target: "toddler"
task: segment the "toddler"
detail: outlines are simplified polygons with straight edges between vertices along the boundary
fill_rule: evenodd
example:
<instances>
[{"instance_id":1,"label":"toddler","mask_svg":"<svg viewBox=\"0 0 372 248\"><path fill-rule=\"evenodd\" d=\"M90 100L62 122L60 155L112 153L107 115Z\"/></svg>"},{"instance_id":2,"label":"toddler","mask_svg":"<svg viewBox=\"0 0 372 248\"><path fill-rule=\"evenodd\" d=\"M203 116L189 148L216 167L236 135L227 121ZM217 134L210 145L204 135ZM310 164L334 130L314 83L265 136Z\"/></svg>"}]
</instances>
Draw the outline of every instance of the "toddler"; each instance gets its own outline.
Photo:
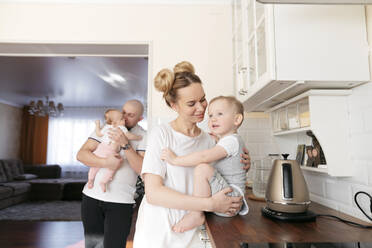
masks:
<instances>
[{"instance_id":1,"label":"toddler","mask_svg":"<svg viewBox=\"0 0 372 248\"><path fill-rule=\"evenodd\" d=\"M240 156L243 152L244 143L241 137L237 134L237 130L243 121L244 117L244 109L242 104L235 97L225 96L220 96L211 100L208 109L208 113L209 119L208 124L209 128L213 135L217 136L219 140L216 145L212 148L182 156L177 156L168 148L162 150L161 158L170 164L178 166L196 166L194 169L194 183L193 196L208 197L227 187L231 187L234 191L228 194L231 196L243 196L243 204L239 214L243 215L247 214L249 209L246 200L244 199L246 176L246 172L240 162ZM184 216L172 229L176 232L183 232L194 228L204 223L205 216L203 212L191 211ZM214 213L220 216L228 217L236 215L238 213L232 213L228 215L221 213Z\"/></svg>"},{"instance_id":2,"label":"toddler","mask_svg":"<svg viewBox=\"0 0 372 248\"><path fill-rule=\"evenodd\" d=\"M140 140L142 137L138 135L134 135L133 133L129 132L125 125L125 120L122 113L118 110L114 109L108 109L105 113L105 121L106 123L101 130L99 119L95 121L96 126L95 131L97 136L102 137L102 141L97 147L95 151L93 152L96 156L105 158L110 155L117 154L120 150L120 145L110 140L108 132L113 128L120 128L129 140ZM105 172L103 177L101 181L99 182L103 192L106 192L106 187L109 181L111 181L116 171L109 169L105 168ZM90 167L88 175L88 188L92 188L94 184L94 180L97 173L100 168L94 167Z\"/></svg>"}]
</instances>

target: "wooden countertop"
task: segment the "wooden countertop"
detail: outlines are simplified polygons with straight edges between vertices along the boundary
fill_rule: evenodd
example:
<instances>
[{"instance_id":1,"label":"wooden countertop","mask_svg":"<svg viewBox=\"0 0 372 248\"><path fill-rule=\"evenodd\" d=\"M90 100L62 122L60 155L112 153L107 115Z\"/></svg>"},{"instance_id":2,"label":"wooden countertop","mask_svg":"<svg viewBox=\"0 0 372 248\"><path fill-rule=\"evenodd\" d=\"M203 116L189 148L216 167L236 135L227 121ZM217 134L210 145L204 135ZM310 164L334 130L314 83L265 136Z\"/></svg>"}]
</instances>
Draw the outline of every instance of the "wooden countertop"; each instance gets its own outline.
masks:
<instances>
[{"instance_id":1,"label":"wooden countertop","mask_svg":"<svg viewBox=\"0 0 372 248\"><path fill-rule=\"evenodd\" d=\"M363 242L372 242L372 229L367 229L357 228L329 218L323 217L317 217L316 222L291 223L271 220L261 215L261 208L267 205L263 202L253 201L246 198L250 209L249 213L244 216L236 216L232 218L220 217L210 213L206 214L206 228L214 248L239 248L241 242L253 243L300 242L354 242L358 241ZM309 209L318 214L330 214L359 223L367 225L371 225L371 223L367 223L319 204L312 202ZM252 192L248 190L247 194Z\"/></svg>"}]
</instances>

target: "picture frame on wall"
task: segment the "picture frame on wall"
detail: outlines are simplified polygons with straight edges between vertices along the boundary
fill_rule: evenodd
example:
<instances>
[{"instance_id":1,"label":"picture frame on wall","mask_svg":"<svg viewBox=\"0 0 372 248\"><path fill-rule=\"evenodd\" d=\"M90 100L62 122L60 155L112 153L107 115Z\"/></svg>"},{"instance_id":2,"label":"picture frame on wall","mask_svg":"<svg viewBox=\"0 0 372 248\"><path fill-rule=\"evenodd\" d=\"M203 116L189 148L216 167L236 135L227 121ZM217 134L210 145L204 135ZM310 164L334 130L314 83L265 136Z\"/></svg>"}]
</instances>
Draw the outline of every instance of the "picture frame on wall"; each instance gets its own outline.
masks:
<instances>
[{"instance_id":1,"label":"picture frame on wall","mask_svg":"<svg viewBox=\"0 0 372 248\"><path fill-rule=\"evenodd\" d=\"M305 144L300 144L297 146L296 159L297 163L301 166L302 166L304 162L305 152Z\"/></svg>"},{"instance_id":2,"label":"picture frame on wall","mask_svg":"<svg viewBox=\"0 0 372 248\"><path fill-rule=\"evenodd\" d=\"M306 167L314 167L314 160L312 151L314 147L310 145L311 146L306 146L306 156L307 158L306 163Z\"/></svg>"}]
</instances>

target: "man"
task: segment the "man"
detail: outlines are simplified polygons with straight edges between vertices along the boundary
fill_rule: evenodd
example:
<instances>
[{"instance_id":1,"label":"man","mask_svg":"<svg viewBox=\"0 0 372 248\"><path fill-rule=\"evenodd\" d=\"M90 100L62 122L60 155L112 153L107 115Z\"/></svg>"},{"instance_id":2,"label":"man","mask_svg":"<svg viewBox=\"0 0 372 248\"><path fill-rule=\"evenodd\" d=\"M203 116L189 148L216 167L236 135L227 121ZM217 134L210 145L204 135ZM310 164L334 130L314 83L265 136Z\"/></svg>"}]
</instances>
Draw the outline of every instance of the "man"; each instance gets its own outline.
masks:
<instances>
[{"instance_id":1,"label":"man","mask_svg":"<svg viewBox=\"0 0 372 248\"><path fill-rule=\"evenodd\" d=\"M85 248L98 247L112 248L121 247L125 247L127 237L129 233L130 229L133 210L135 189L137 178L141 171L146 144L146 133L137 123L143 119L143 105L138 100L130 100L124 104L122 109L126 124L126 126L131 133L142 136L141 141L131 141L130 144L124 133L119 129L112 130L109 137L114 141L120 144L121 148L120 155L103 158L95 156L93 152L101 141L94 131L82 146L77 155L78 160L88 166L113 169L117 171L113 179L108 185L107 192L103 192L99 186L99 181L103 174L104 170L99 170L96 176L93 188L84 187L81 211L84 229L85 243Z\"/></svg>"}]
</instances>

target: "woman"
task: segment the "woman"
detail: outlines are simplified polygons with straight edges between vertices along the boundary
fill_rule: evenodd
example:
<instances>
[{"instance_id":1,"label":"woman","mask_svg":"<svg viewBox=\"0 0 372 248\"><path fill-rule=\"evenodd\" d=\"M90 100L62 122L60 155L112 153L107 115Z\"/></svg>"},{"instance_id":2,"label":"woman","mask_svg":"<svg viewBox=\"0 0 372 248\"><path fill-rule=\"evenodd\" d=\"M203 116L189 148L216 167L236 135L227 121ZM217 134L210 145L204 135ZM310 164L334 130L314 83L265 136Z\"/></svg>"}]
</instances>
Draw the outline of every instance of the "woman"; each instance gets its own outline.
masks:
<instances>
[{"instance_id":1,"label":"woman","mask_svg":"<svg viewBox=\"0 0 372 248\"><path fill-rule=\"evenodd\" d=\"M183 233L174 233L171 227L181 220L187 211L214 211L229 214L233 214L241 208L241 197L229 197L225 195L233 190L226 188L213 196L204 198L191 196L193 187L193 168L173 166L161 160L161 149L168 147L179 155L183 155L213 147L216 143L209 135L198 128L197 123L203 121L207 103L200 78L195 74L193 66L188 62L181 62L175 66L173 72L167 69L160 70L155 79L155 87L162 92L168 106L178 113L178 117L170 123L164 124L154 129L149 138L141 174L145 183L145 196L141 204L138 215L133 248L140 248L195 247L200 247L201 243L196 232L196 228ZM246 162L249 167L249 155Z\"/></svg>"}]
</instances>

